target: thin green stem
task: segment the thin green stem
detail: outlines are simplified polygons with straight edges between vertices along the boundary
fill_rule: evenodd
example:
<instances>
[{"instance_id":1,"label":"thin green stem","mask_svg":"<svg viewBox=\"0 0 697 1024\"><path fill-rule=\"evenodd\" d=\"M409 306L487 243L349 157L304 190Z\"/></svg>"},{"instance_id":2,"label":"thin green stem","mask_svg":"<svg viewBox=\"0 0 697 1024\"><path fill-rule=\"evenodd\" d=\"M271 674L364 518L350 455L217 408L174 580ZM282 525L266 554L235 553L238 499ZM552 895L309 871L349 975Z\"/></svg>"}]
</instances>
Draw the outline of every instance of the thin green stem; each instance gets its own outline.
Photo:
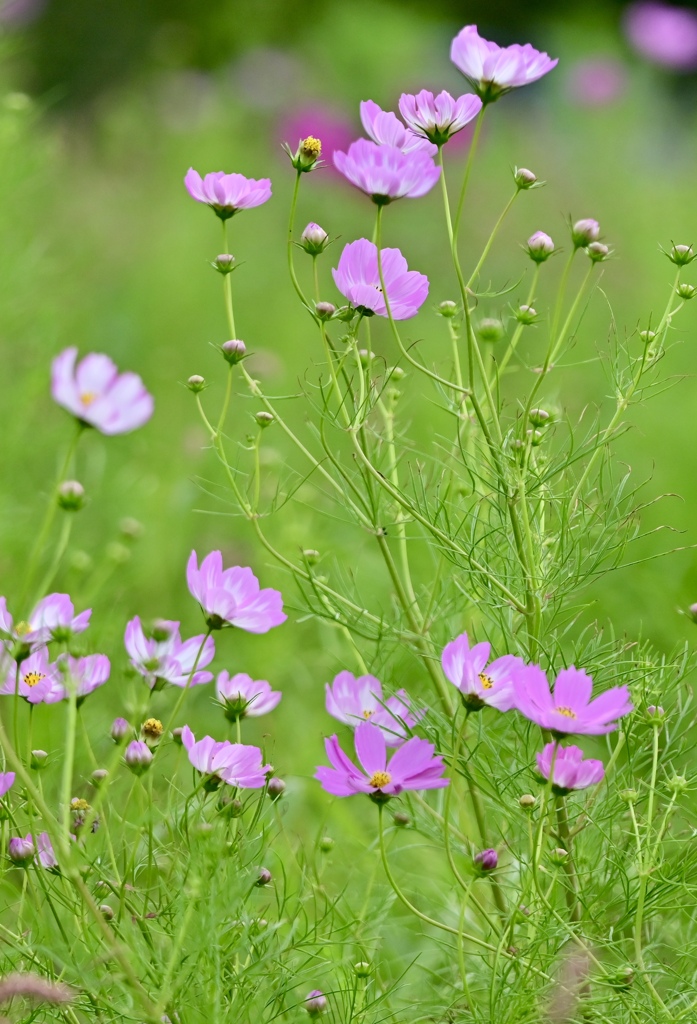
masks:
<instances>
[{"instance_id":1,"label":"thin green stem","mask_svg":"<svg viewBox=\"0 0 697 1024\"><path fill-rule=\"evenodd\" d=\"M481 109L477 117L465 167L464 175L459 198L457 210L453 226L453 240L456 245L458 236L464 205L472 168L477 149L486 106L485 104Z\"/></svg>"},{"instance_id":2,"label":"thin green stem","mask_svg":"<svg viewBox=\"0 0 697 1024\"><path fill-rule=\"evenodd\" d=\"M520 192L520 189L516 188L516 190L505 206L494 226L478 262L475 267L467 283L467 289L471 288L481 269L492 247L494 241L501 227Z\"/></svg>"}]
</instances>

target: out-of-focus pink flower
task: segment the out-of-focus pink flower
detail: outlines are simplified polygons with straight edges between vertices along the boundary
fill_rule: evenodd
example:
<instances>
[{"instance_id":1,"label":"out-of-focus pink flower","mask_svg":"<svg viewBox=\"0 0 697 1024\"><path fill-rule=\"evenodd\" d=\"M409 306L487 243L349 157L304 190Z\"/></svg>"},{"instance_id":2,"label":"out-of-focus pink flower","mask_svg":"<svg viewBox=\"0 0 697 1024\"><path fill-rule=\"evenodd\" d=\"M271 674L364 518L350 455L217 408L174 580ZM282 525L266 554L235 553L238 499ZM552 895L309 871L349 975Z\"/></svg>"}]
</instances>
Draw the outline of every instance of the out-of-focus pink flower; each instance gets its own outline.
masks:
<instances>
[{"instance_id":1,"label":"out-of-focus pink flower","mask_svg":"<svg viewBox=\"0 0 697 1024\"><path fill-rule=\"evenodd\" d=\"M38 835L36 840L37 856L39 863L44 869L53 871L57 869L59 865L49 836L47 832L43 832Z\"/></svg>"},{"instance_id":2,"label":"out-of-focus pink flower","mask_svg":"<svg viewBox=\"0 0 697 1024\"><path fill-rule=\"evenodd\" d=\"M607 106L620 99L626 88L627 76L625 65L618 58L598 56L579 60L569 69L567 81L567 92L571 100L579 106L594 107Z\"/></svg>"},{"instance_id":3,"label":"out-of-focus pink flower","mask_svg":"<svg viewBox=\"0 0 697 1024\"><path fill-rule=\"evenodd\" d=\"M467 79L484 103L492 102L508 91L534 82L552 70L558 63L557 59L551 59L547 53L538 51L529 44L504 47L480 37L476 25L468 25L462 29L451 44L451 60Z\"/></svg>"},{"instance_id":4,"label":"out-of-focus pink flower","mask_svg":"<svg viewBox=\"0 0 697 1024\"><path fill-rule=\"evenodd\" d=\"M406 127L393 112L385 111L373 100L368 100L360 102L360 111L361 121L365 131L371 140L380 145L384 145L396 148L406 154L413 152L422 152L433 157L437 154L437 148L426 138L416 135Z\"/></svg>"},{"instance_id":5,"label":"out-of-focus pink flower","mask_svg":"<svg viewBox=\"0 0 697 1024\"><path fill-rule=\"evenodd\" d=\"M474 862L480 871L487 872L495 870L498 865L498 854L496 850L492 848L487 848L477 853L474 858Z\"/></svg>"},{"instance_id":6,"label":"out-of-focus pink flower","mask_svg":"<svg viewBox=\"0 0 697 1024\"><path fill-rule=\"evenodd\" d=\"M42 14L49 0L3 0L0 4L0 23L9 28L23 28L37 20Z\"/></svg>"},{"instance_id":7,"label":"out-of-focus pink flower","mask_svg":"<svg viewBox=\"0 0 697 1024\"><path fill-rule=\"evenodd\" d=\"M360 139L350 145L347 153L338 151L334 153L334 164L347 180L373 199L376 204L383 205L402 197L417 198L428 193L438 180L440 171L429 154L417 150L407 153L393 146L381 145L367 139Z\"/></svg>"},{"instance_id":8,"label":"out-of-focus pink flower","mask_svg":"<svg viewBox=\"0 0 697 1024\"><path fill-rule=\"evenodd\" d=\"M18 694L31 704L48 703L56 703L63 699L64 691L60 669L56 663L50 663L46 648L40 648L19 663L12 661L7 662L6 679L0 690L1 695Z\"/></svg>"},{"instance_id":9,"label":"out-of-focus pink flower","mask_svg":"<svg viewBox=\"0 0 697 1024\"><path fill-rule=\"evenodd\" d=\"M124 761L127 766L134 774L139 775L144 773L149 767L153 760L153 754L146 742L139 740L134 740L128 744L124 753Z\"/></svg>"},{"instance_id":10,"label":"out-of-focus pink flower","mask_svg":"<svg viewBox=\"0 0 697 1024\"><path fill-rule=\"evenodd\" d=\"M668 69L681 72L689 72L697 69L697 12L650 0L641 0L626 7L623 24L626 36L629 42L638 53L652 62Z\"/></svg>"},{"instance_id":11,"label":"out-of-focus pink flower","mask_svg":"<svg viewBox=\"0 0 697 1024\"><path fill-rule=\"evenodd\" d=\"M162 620L158 623L156 636L146 636L138 615L127 623L124 641L131 665L146 681L151 690L160 689L166 684L182 687L209 683L213 677L212 673L202 670L211 662L215 654L215 645L212 637L196 636L182 642L179 630L179 621ZM189 681L199 650L201 650L194 674Z\"/></svg>"},{"instance_id":12,"label":"out-of-focus pink flower","mask_svg":"<svg viewBox=\"0 0 697 1024\"><path fill-rule=\"evenodd\" d=\"M583 671L572 666L559 672L551 693L546 675L540 666L528 666L516 684L516 707L526 717L544 729L548 729L555 735L583 734L596 735L607 733L617 728L617 720L633 710L627 686L613 687L591 701L593 679Z\"/></svg>"},{"instance_id":13,"label":"out-of-focus pink flower","mask_svg":"<svg viewBox=\"0 0 697 1024\"><path fill-rule=\"evenodd\" d=\"M265 633L286 620L281 593L271 588L261 589L258 581L250 568L236 566L223 570L222 555L220 551L213 551L204 558L199 569L197 554L192 550L187 567L187 580L190 592L202 607L210 628L218 629L227 626L234 626L253 633Z\"/></svg>"},{"instance_id":14,"label":"out-of-focus pink flower","mask_svg":"<svg viewBox=\"0 0 697 1024\"><path fill-rule=\"evenodd\" d=\"M10 860L16 865L22 867L28 866L34 858L35 849L31 834L30 832L26 837L13 837L9 840L8 849L8 855Z\"/></svg>"},{"instance_id":15,"label":"out-of-focus pink flower","mask_svg":"<svg viewBox=\"0 0 697 1024\"><path fill-rule=\"evenodd\" d=\"M357 727L355 734L355 749L361 768L357 767L342 750L336 734L325 741L325 748L332 767L319 766L314 776L328 793L342 797L363 793L379 801L398 795L405 790L420 790L446 787L450 781L443 777L445 766L440 756L434 756L434 745L415 736L397 749L388 762L386 740L381 729L369 722L365 722Z\"/></svg>"},{"instance_id":16,"label":"out-of-focus pink flower","mask_svg":"<svg viewBox=\"0 0 697 1024\"><path fill-rule=\"evenodd\" d=\"M442 145L459 132L478 115L482 108L482 100L477 96L468 93L455 100L448 92L443 91L436 96L428 90L422 90L416 94L402 94L399 101L399 110L410 131L438 145Z\"/></svg>"},{"instance_id":17,"label":"out-of-focus pink flower","mask_svg":"<svg viewBox=\"0 0 697 1024\"><path fill-rule=\"evenodd\" d=\"M217 676L216 689L218 698L228 718L233 721L245 717L257 717L269 713L278 705L282 697L282 692L272 690L268 680L254 680L248 674L240 673L231 676L224 670Z\"/></svg>"},{"instance_id":18,"label":"out-of-focus pink flower","mask_svg":"<svg viewBox=\"0 0 697 1024\"><path fill-rule=\"evenodd\" d=\"M8 772L4 773L0 773L0 800L7 794L14 784L16 777L14 772Z\"/></svg>"},{"instance_id":19,"label":"out-of-focus pink flower","mask_svg":"<svg viewBox=\"0 0 697 1024\"><path fill-rule=\"evenodd\" d=\"M487 641L470 646L467 633L463 633L444 647L442 655L442 664L445 677L460 690L463 703L470 711L476 711L487 705L504 712L516 706L516 686L525 666L521 658L511 655L505 655L489 663L491 646Z\"/></svg>"},{"instance_id":20,"label":"out-of-focus pink flower","mask_svg":"<svg viewBox=\"0 0 697 1024\"><path fill-rule=\"evenodd\" d=\"M110 660L106 655L98 654L89 655L81 658L75 658L66 654L61 654L57 660L57 664L63 675L68 676L75 688L78 704L108 680L110 673ZM63 697L68 698L70 691L70 683L63 683Z\"/></svg>"},{"instance_id":21,"label":"out-of-focus pink flower","mask_svg":"<svg viewBox=\"0 0 697 1024\"><path fill-rule=\"evenodd\" d=\"M182 730L181 739L192 766L202 774L210 777L214 784L221 780L232 786L243 788L260 788L265 785L267 775L272 769L270 765L262 765L262 753L258 747L225 741L218 742L208 735L198 742L187 724Z\"/></svg>"},{"instance_id":22,"label":"out-of-focus pink flower","mask_svg":"<svg viewBox=\"0 0 697 1024\"><path fill-rule=\"evenodd\" d=\"M304 1006L305 1010L312 1018L320 1015L326 1011L328 1007L328 1001L322 990L313 990L305 997Z\"/></svg>"},{"instance_id":23,"label":"out-of-focus pink flower","mask_svg":"<svg viewBox=\"0 0 697 1024\"><path fill-rule=\"evenodd\" d=\"M88 355L75 367L78 349L71 346L54 359L52 366L52 395L55 401L69 411L81 422L98 430L105 435L114 435L131 431L141 426L151 418L154 407L154 401L137 374L130 372L119 374L118 369L107 355L93 353Z\"/></svg>"},{"instance_id":24,"label":"out-of-focus pink flower","mask_svg":"<svg viewBox=\"0 0 697 1024\"><path fill-rule=\"evenodd\" d=\"M35 647L46 644L55 639L64 640L87 629L92 612L91 608L75 616L73 604L68 594L53 593L42 599L30 614L28 620L14 624L13 618L7 608L6 599L0 596L0 635L7 640L12 640L27 646Z\"/></svg>"},{"instance_id":25,"label":"out-of-focus pink flower","mask_svg":"<svg viewBox=\"0 0 697 1024\"><path fill-rule=\"evenodd\" d=\"M388 314L380 279L376 245L366 239L359 239L344 246L337 267L332 272L337 289L364 315L376 314L386 318ZM385 248L380 251L384 283L392 317L396 320L408 319L416 315L428 296L429 286L428 278L419 272L409 271L407 262L398 249Z\"/></svg>"},{"instance_id":26,"label":"out-of-focus pink flower","mask_svg":"<svg viewBox=\"0 0 697 1024\"><path fill-rule=\"evenodd\" d=\"M558 795L564 795L572 790L584 789L601 781L605 773L602 761L595 759L584 759L583 751L576 746L562 747L551 741L536 756L538 768L543 778L548 781L554 757L553 778L553 792ZM556 758L554 755L556 747Z\"/></svg>"},{"instance_id":27,"label":"out-of-focus pink flower","mask_svg":"<svg viewBox=\"0 0 697 1024\"><path fill-rule=\"evenodd\" d=\"M384 699L381 681L371 675L356 677L348 671L342 671L334 679L332 684L326 684L326 709L329 714L353 728L366 721L381 729L388 746L397 746L407 738L407 730L413 728L422 714L415 715L410 710L410 699L405 690L401 689L394 696Z\"/></svg>"},{"instance_id":28,"label":"out-of-focus pink flower","mask_svg":"<svg viewBox=\"0 0 697 1024\"><path fill-rule=\"evenodd\" d=\"M211 207L221 219L226 220L239 211L259 206L269 200L272 194L270 179L252 179L238 173L213 172L206 174L204 178L191 167L184 178L185 186L192 198Z\"/></svg>"}]
</instances>

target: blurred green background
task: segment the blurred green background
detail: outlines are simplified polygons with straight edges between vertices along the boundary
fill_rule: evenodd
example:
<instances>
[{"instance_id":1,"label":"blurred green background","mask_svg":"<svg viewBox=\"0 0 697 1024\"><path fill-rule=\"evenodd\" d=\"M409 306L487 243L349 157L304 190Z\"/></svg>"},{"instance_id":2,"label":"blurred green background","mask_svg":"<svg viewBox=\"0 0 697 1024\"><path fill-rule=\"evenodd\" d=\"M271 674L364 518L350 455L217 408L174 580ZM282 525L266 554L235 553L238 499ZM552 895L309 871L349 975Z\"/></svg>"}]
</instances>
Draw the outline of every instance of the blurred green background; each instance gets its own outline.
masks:
<instances>
[{"instance_id":1,"label":"blurred green background","mask_svg":"<svg viewBox=\"0 0 697 1024\"><path fill-rule=\"evenodd\" d=\"M90 432L80 449L76 473L89 495L55 586L70 591L79 609L94 602L90 647L110 653L115 669L110 687L87 704L88 719L103 729L106 715L132 708L138 684L128 678L120 639L129 616L180 618L186 633L200 629L199 612L186 591L184 569L189 551L223 547L227 561L252 565L263 583L284 589L290 622L263 638L229 633L220 637L216 666L270 679L287 697L272 718L245 725L248 738L269 734L273 760L299 789L321 756L321 738L331 724L324 714L322 684L343 667L355 667L341 636L301 617L293 584L255 544L248 527L221 498L221 476L183 381L198 372L211 383L203 398L215 408L222 397L225 367L214 347L226 339L220 277L207 265L220 249L219 222L188 196L181 182L188 166L273 178L273 201L233 220L231 249L242 265L232 278L240 335L254 353L254 371L270 394L298 394L308 366L322 359L315 332L293 295L285 267L285 233L293 176L280 144L306 132L341 139L359 136L358 102L369 97L393 110L402 90L465 87L448 58L450 38L469 20L499 42L530 41L561 60L544 81L507 97L490 112L475 169L462 239L466 265L472 266L511 190L511 167L530 166L548 186L520 196L484 272L498 288L531 271L520 245L539 228L568 248L567 218L596 217L615 253L587 310L578 343L547 393L571 419L613 402L605 367L611 320L628 343L665 307L674 270L658 247L697 240L694 74L664 69L633 49L623 32L623 4L485 3L287 2L223 4L13 0L0 10L0 339L3 369L0 516L0 580L11 607L21 589L24 565L72 429L67 415L49 399L49 360L67 345L109 353L121 367L138 371L156 398L156 416L142 431L110 440ZM676 386L635 411L618 451L637 481L647 480L645 498L667 496L644 512L644 529L671 528L629 549L629 561L696 542L695 303L680 313L666 366ZM590 614L632 637L645 635L666 651L693 638L695 626L681 610L697 599L697 554L689 550L622 569L594 589ZM432 279L429 304L407 331L434 360L448 357L444 322L432 312L436 302L455 296L437 190L423 199L390 207L386 238ZM317 494L311 481L298 495L299 504L272 519L268 530L285 552L313 546L350 559L364 580L373 580L376 607L389 600L387 583L368 539L315 512ZM327 169L304 178L297 224L315 220L340 239L322 259L324 298L337 301L330 273L344 242L372 233L372 205ZM232 445L245 442L257 405L241 395L234 400L228 427ZM416 381L405 410L415 432L427 427L431 398ZM414 662L385 668L385 681L428 692ZM221 729L208 687L193 694L191 719ZM563 258L545 266L538 309L552 301ZM281 467L287 455L280 430L265 435L267 464ZM507 297L482 303L482 312L495 316L526 293L526 277ZM37 715L45 743L57 742L50 707ZM374 344L390 352L387 324L374 324ZM302 403L288 403L288 417L304 432ZM127 516L143 525L138 539L123 534ZM453 143L452 175L467 151ZM155 711L172 702L172 694L159 694ZM530 332L531 352L544 336Z\"/></svg>"}]
</instances>

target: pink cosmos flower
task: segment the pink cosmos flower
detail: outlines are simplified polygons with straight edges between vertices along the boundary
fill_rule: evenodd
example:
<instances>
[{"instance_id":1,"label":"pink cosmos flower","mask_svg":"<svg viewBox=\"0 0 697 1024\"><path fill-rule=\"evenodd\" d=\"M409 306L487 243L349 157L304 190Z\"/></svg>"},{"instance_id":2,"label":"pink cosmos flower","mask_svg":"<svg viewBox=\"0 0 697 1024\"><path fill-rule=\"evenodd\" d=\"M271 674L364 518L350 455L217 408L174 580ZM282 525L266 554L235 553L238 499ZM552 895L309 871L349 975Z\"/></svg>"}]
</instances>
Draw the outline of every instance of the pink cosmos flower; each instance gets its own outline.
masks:
<instances>
[{"instance_id":1,"label":"pink cosmos flower","mask_svg":"<svg viewBox=\"0 0 697 1024\"><path fill-rule=\"evenodd\" d=\"M376 204L382 205L403 197L416 198L425 195L437 183L441 169L435 165L431 156L427 153L416 151L405 153L395 146L383 145L364 139L360 139L350 145L347 153L336 151L333 157L335 166L352 184L371 197Z\"/></svg>"},{"instance_id":2,"label":"pink cosmos flower","mask_svg":"<svg viewBox=\"0 0 697 1024\"><path fill-rule=\"evenodd\" d=\"M190 167L184 179L185 186L192 198L211 207L222 220L228 219L241 210L257 207L270 199L272 194L271 182L268 178L255 180L238 173L227 174L221 171L209 173L202 179L198 172Z\"/></svg>"},{"instance_id":3,"label":"pink cosmos flower","mask_svg":"<svg viewBox=\"0 0 697 1024\"><path fill-rule=\"evenodd\" d=\"M358 311L366 315L389 316L381 286L376 245L363 237L346 245L341 254L338 265L332 272L336 286ZM408 319L416 315L428 296L429 282L427 276L415 271L409 271L407 262L398 249L385 248L380 251L383 277L392 316L396 320Z\"/></svg>"},{"instance_id":4,"label":"pink cosmos flower","mask_svg":"<svg viewBox=\"0 0 697 1024\"><path fill-rule=\"evenodd\" d=\"M485 103L492 102L511 89L532 83L551 71L558 63L557 59L552 60L547 53L538 51L529 44L502 47L479 36L476 25L467 25L454 39L451 46L451 59Z\"/></svg>"},{"instance_id":5,"label":"pink cosmos flower","mask_svg":"<svg viewBox=\"0 0 697 1024\"><path fill-rule=\"evenodd\" d=\"M63 675L69 676L75 688L78 705L88 696L107 681L110 675L110 660L106 655L98 654L89 655L81 658L75 658L66 654L61 654L57 660L57 664ZM64 683L63 688L63 697L67 699L70 692L68 685Z\"/></svg>"},{"instance_id":6,"label":"pink cosmos flower","mask_svg":"<svg viewBox=\"0 0 697 1024\"><path fill-rule=\"evenodd\" d=\"M434 745L415 736L397 749L388 763L386 741L382 730L369 722L364 722L357 727L355 734L355 749L361 768L356 767L343 751L335 734L325 741L326 753L333 767L319 766L314 776L328 793L341 797L364 793L379 801L398 795L405 789L421 790L446 787L450 781L443 777L445 766L440 756L434 756Z\"/></svg>"},{"instance_id":7,"label":"pink cosmos flower","mask_svg":"<svg viewBox=\"0 0 697 1024\"><path fill-rule=\"evenodd\" d=\"M463 703L468 710L475 711L487 705L504 712L516 706L516 687L526 668L521 658L511 655L505 655L489 663L491 645L487 642L482 642L470 647L467 633L463 633L444 647L442 655L442 666L447 679L460 690Z\"/></svg>"},{"instance_id":8,"label":"pink cosmos flower","mask_svg":"<svg viewBox=\"0 0 697 1024\"><path fill-rule=\"evenodd\" d=\"M211 781L216 784L223 781L232 786L243 788L262 788L266 783L266 774L272 770L271 765L262 765L262 753L258 747L224 741L218 742L208 735L198 742L189 727L185 726L182 731L181 738L192 766L202 774L211 777Z\"/></svg>"},{"instance_id":9,"label":"pink cosmos flower","mask_svg":"<svg viewBox=\"0 0 697 1024\"><path fill-rule=\"evenodd\" d=\"M279 703L282 697L281 692L272 690L270 684L263 680L254 680L248 674L239 673L231 677L226 671L222 671L217 678L216 687L218 699L225 710L227 718L233 721L243 717L257 717L272 711Z\"/></svg>"},{"instance_id":10,"label":"pink cosmos flower","mask_svg":"<svg viewBox=\"0 0 697 1024\"><path fill-rule=\"evenodd\" d=\"M417 95L402 94L399 101L399 110L409 129L418 136L429 140L438 146L447 142L450 137L459 132L478 115L482 108L482 100L477 96L468 93L455 100L448 92L443 91L436 96L428 90L421 90Z\"/></svg>"},{"instance_id":11,"label":"pink cosmos flower","mask_svg":"<svg viewBox=\"0 0 697 1024\"><path fill-rule=\"evenodd\" d=\"M4 773L0 773L0 800L7 794L14 784L16 776L14 772L8 772Z\"/></svg>"},{"instance_id":12,"label":"pink cosmos flower","mask_svg":"<svg viewBox=\"0 0 697 1024\"><path fill-rule=\"evenodd\" d=\"M629 42L640 55L661 66L679 72L688 72L697 68L697 15L695 11L663 3L640 0L627 6L624 17L624 29Z\"/></svg>"},{"instance_id":13,"label":"pink cosmos flower","mask_svg":"<svg viewBox=\"0 0 697 1024\"><path fill-rule=\"evenodd\" d=\"M602 761L594 759L584 759L583 751L576 746L562 747L550 741L536 757L538 768L543 778L548 781L556 747L556 756L554 760L552 790L557 795L565 795L572 790L584 789L601 781L605 773Z\"/></svg>"},{"instance_id":14,"label":"pink cosmos flower","mask_svg":"<svg viewBox=\"0 0 697 1024\"><path fill-rule=\"evenodd\" d=\"M199 569L196 551L192 551L187 567L187 580L190 592L202 607L208 625L215 629L226 626L234 626L253 633L265 633L284 622L287 617L283 612L282 594L272 588L260 589L259 583L250 568L236 566L223 570L222 555L220 551L213 551L204 558Z\"/></svg>"},{"instance_id":15,"label":"pink cosmos flower","mask_svg":"<svg viewBox=\"0 0 697 1024\"><path fill-rule=\"evenodd\" d=\"M607 106L620 99L627 87L627 73L625 65L618 59L608 56L598 56L583 59L574 63L570 69L567 81L567 91L572 101L582 107L600 107Z\"/></svg>"},{"instance_id":16,"label":"pink cosmos flower","mask_svg":"<svg viewBox=\"0 0 697 1024\"><path fill-rule=\"evenodd\" d=\"M5 695L19 693L29 704L54 703L63 700L64 690L60 669L57 663L50 663L46 648L41 648L20 662L10 661L4 684L0 688L0 694Z\"/></svg>"},{"instance_id":17,"label":"pink cosmos flower","mask_svg":"<svg viewBox=\"0 0 697 1024\"><path fill-rule=\"evenodd\" d=\"M383 111L378 104L371 100L361 101L360 108L361 123L371 140L379 145L384 145L396 148L407 154L413 152L422 152L434 157L437 153L437 147L431 144L427 138L419 137L407 129L393 112Z\"/></svg>"},{"instance_id":18,"label":"pink cosmos flower","mask_svg":"<svg viewBox=\"0 0 697 1024\"><path fill-rule=\"evenodd\" d=\"M182 642L179 630L179 622L164 619L159 622L154 636L146 636L140 618L136 616L128 622L125 633L124 642L132 667L144 678L151 690L158 690L167 684L183 687L208 683L213 679L213 674L202 670L211 662L215 654L215 645L212 637L196 636ZM194 674L189 681L199 650L201 650Z\"/></svg>"},{"instance_id":19,"label":"pink cosmos flower","mask_svg":"<svg viewBox=\"0 0 697 1024\"><path fill-rule=\"evenodd\" d=\"M559 672L551 693L546 675L539 666L529 666L516 684L516 707L526 717L544 729L548 729L555 735L579 734L598 735L613 731L617 726L617 720L633 710L627 686L613 687L591 701L593 679L583 671L572 666Z\"/></svg>"},{"instance_id":20,"label":"pink cosmos flower","mask_svg":"<svg viewBox=\"0 0 697 1024\"><path fill-rule=\"evenodd\" d=\"M334 679L332 684L326 684L326 709L329 714L353 728L365 721L369 721L381 730L388 746L397 746L407 738L407 729L412 729L423 715L410 713L410 699L405 690L399 690L395 696L384 699L381 682L371 674L357 677L347 671L342 671Z\"/></svg>"},{"instance_id":21,"label":"pink cosmos flower","mask_svg":"<svg viewBox=\"0 0 697 1024\"><path fill-rule=\"evenodd\" d=\"M28 646L36 646L45 644L55 639L67 639L70 635L80 633L87 629L92 612L91 608L75 616L73 603L67 594L53 593L42 599L33 610L27 621L19 622L15 625L12 617L7 608L6 599L0 596L0 633L7 638Z\"/></svg>"},{"instance_id":22,"label":"pink cosmos flower","mask_svg":"<svg viewBox=\"0 0 697 1024\"><path fill-rule=\"evenodd\" d=\"M138 374L130 372L119 374L118 369L107 355L91 353L75 365L78 351L76 347L69 347L54 359L52 365L52 395L55 401L69 411L81 422L98 430L105 435L114 435L129 432L140 427L152 417L154 402Z\"/></svg>"},{"instance_id":23,"label":"pink cosmos flower","mask_svg":"<svg viewBox=\"0 0 697 1024\"><path fill-rule=\"evenodd\" d=\"M38 834L36 842L37 856L39 863L44 869L53 871L57 869L59 865L49 836L47 832L43 832ZM31 839L31 836L26 837Z\"/></svg>"}]
</instances>

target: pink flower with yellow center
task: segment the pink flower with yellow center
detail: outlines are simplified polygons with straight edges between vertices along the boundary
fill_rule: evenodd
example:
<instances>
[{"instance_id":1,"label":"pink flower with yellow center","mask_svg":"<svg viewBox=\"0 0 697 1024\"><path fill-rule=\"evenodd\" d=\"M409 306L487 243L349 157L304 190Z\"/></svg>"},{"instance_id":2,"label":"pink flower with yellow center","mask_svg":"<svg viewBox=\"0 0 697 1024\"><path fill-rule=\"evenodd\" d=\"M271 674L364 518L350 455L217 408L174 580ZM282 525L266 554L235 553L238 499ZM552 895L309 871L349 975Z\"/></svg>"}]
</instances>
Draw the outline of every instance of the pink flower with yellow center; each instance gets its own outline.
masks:
<instances>
[{"instance_id":1,"label":"pink flower with yellow center","mask_svg":"<svg viewBox=\"0 0 697 1024\"><path fill-rule=\"evenodd\" d=\"M371 675L364 675L357 678L350 672L344 671L336 676L332 684L326 684L326 709L330 715L354 729L367 720L381 729L388 746L397 746L407 738L407 731L413 728L422 714L414 715L410 709L410 699L405 690L399 690L396 695L384 699L381 681Z\"/></svg>"},{"instance_id":2,"label":"pink flower with yellow center","mask_svg":"<svg viewBox=\"0 0 697 1024\"><path fill-rule=\"evenodd\" d=\"M515 692L518 681L526 669L523 660L513 655L505 655L490 662L491 645L485 641L470 647L467 633L463 633L444 647L442 655L442 665L445 677L459 689L463 703L469 711L476 711L487 705L504 712L516 706Z\"/></svg>"},{"instance_id":3,"label":"pink flower with yellow center","mask_svg":"<svg viewBox=\"0 0 697 1024\"><path fill-rule=\"evenodd\" d=\"M6 661L6 676L4 684L0 688L0 694L8 695L17 693L30 704L49 703L57 703L64 698L64 689L60 667L55 663L50 663L46 648L41 648L20 662Z\"/></svg>"},{"instance_id":4,"label":"pink flower with yellow center","mask_svg":"<svg viewBox=\"0 0 697 1024\"><path fill-rule=\"evenodd\" d=\"M55 358L52 365L52 395L55 401L69 411L83 424L93 427L106 435L116 435L137 429L151 418L154 407L154 401L137 374L130 372L120 374L116 366L108 356L94 353L87 355L75 366L78 352L77 347L70 347Z\"/></svg>"},{"instance_id":5,"label":"pink flower with yellow center","mask_svg":"<svg viewBox=\"0 0 697 1024\"><path fill-rule=\"evenodd\" d=\"M616 729L618 720L633 710L629 691L626 686L613 687L592 700L593 679L585 672L572 666L559 672L551 692L546 675L540 666L527 666L517 683L515 693L517 709L527 718L544 729L548 729L556 736L576 734L598 735L607 733Z\"/></svg>"}]
</instances>

